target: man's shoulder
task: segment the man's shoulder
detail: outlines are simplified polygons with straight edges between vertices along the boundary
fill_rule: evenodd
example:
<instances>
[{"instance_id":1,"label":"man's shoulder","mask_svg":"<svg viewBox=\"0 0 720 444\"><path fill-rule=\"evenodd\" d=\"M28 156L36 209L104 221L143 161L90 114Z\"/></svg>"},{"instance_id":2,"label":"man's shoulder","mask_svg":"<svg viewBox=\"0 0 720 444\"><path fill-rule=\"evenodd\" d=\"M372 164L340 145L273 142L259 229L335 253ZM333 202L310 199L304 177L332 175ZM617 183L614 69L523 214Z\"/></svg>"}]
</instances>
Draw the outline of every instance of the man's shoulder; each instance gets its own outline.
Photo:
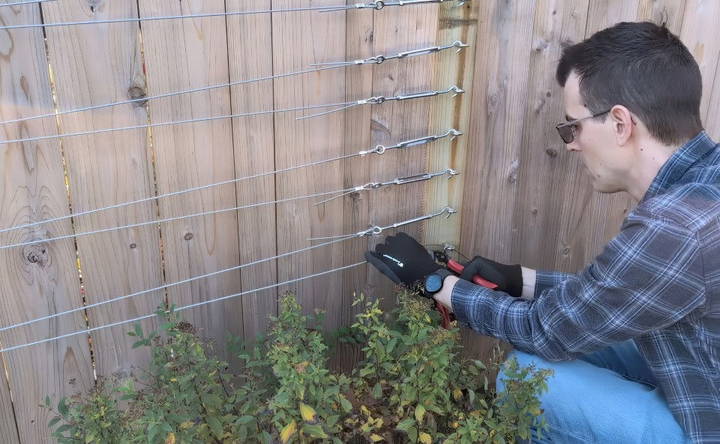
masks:
<instances>
[{"instance_id":1,"label":"man's shoulder","mask_svg":"<svg viewBox=\"0 0 720 444\"><path fill-rule=\"evenodd\" d=\"M666 192L653 197L641 203L633 212L635 217L646 218L661 223L671 224L696 232L709 225L720 223L720 166L718 166L717 177L714 172L704 170L704 174L708 176L697 180L675 185ZM710 176L713 180L707 180Z\"/></svg>"}]
</instances>

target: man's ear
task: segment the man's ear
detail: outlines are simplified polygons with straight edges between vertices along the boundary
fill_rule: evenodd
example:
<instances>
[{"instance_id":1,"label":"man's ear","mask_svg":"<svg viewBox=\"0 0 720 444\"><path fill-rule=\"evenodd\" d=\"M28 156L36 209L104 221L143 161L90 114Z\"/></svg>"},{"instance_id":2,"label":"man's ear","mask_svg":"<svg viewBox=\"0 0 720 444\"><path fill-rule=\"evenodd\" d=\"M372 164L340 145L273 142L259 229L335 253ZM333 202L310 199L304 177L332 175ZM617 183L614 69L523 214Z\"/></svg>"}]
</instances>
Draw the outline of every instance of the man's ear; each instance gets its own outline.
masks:
<instances>
[{"instance_id":1,"label":"man's ear","mask_svg":"<svg viewBox=\"0 0 720 444\"><path fill-rule=\"evenodd\" d=\"M610 118L612 121L613 128L618 145L622 146L626 144L630 138L634 130L634 121L631 113L624 105L615 105L611 110L609 114Z\"/></svg>"}]
</instances>

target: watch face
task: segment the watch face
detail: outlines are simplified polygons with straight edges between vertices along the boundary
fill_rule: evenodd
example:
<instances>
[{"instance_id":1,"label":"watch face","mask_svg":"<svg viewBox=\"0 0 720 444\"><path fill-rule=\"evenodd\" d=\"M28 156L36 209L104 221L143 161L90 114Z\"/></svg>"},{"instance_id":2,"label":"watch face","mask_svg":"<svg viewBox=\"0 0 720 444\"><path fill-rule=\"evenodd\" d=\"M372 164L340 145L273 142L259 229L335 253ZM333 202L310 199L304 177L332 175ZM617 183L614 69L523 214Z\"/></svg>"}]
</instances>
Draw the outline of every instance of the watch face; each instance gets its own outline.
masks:
<instances>
[{"instance_id":1,"label":"watch face","mask_svg":"<svg viewBox=\"0 0 720 444\"><path fill-rule=\"evenodd\" d=\"M425 290L429 293L435 293L439 291L442 287L443 283L443 277L437 274L430 274L425 281Z\"/></svg>"}]
</instances>

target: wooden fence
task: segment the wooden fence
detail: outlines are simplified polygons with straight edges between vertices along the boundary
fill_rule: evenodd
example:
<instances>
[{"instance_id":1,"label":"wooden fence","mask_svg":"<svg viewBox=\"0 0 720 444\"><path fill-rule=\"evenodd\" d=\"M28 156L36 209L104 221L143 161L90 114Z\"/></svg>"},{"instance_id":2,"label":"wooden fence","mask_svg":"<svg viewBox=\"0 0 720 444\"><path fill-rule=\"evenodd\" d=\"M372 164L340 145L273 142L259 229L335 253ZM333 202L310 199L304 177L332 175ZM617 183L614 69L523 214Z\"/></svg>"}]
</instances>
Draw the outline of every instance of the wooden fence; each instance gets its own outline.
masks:
<instances>
[{"instance_id":1,"label":"wooden fence","mask_svg":"<svg viewBox=\"0 0 720 444\"><path fill-rule=\"evenodd\" d=\"M404 228L431 243L450 241L466 254L479 253L536 267L574 271L585 265L616 232L631 203L626 196L594 195L577 159L565 151L552 127L564 113L553 72L562 47L618 21L647 19L665 23L683 39L700 63L705 87L703 114L709 134L720 137L720 41L709 31L720 18L720 3L713 0L556 1L472 1L462 7L430 5L325 13L311 11L51 27L50 23L339 5L338 0L59 0L45 3L0 8L1 25L46 24L42 27L0 30L0 115L3 141L131 126L139 129L0 144L0 230L55 217L53 222L0 233L0 246L322 192L452 167L463 175L352 195L317 206L313 200L300 200L10 248L0 249L0 326L10 325L308 247L308 238L359 232L372 224L384 225L426 214L448 204L461 211L449 219L438 218ZM47 394L57 399L91 388L97 375L122 377L148 361L147 352L133 348L127 324L2 353L6 377L0 384L0 427L5 442L48 442L48 413L37 406ZM21 327L0 332L2 348L149 314L165 300L180 306L269 285L357 262L376 239L362 238L336 244ZM265 329L269 315L275 314L277 293L293 289L307 311L326 309L326 328L333 329L351 323L353 291L385 296L384 306L392 306L388 281L365 266L184 311L184 317L199 328L225 358L226 333L252 338ZM75 113L66 110L307 69L312 63L363 58L457 41L471 43L471 49L297 75ZM466 132L462 137L397 152L351 158L76 217L70 215L110 205L290 167L441 132L454 127ZM296 120L303 112L273 113L176 125L160 123L445 89L456 83L466 94L362 106L314 119ZM468 352L482 354L492 342L467 333ZM345 349L336 365L348 369L357 357ZM46 118L7 122L57 112Z\"/></svg>"}]
</instances>

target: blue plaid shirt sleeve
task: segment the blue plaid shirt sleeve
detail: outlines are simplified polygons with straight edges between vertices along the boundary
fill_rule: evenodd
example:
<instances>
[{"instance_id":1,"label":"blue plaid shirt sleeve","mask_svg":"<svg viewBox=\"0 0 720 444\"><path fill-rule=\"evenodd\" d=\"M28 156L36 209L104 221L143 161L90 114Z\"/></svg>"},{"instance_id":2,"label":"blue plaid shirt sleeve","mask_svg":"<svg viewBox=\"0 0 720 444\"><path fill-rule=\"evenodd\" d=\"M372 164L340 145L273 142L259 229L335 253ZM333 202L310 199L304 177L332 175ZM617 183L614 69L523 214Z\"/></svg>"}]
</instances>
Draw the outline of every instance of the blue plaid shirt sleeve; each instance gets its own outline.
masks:
<instances>
[{"instance_id":1,"label":"blue plaid shirt sleeve","mask_svg":"<svg viewBox=\"0 0 720 444\"><path fill-rule=\"evenodd\" d=\"M536 270L536 279L534 293L534 297L537 298L547 289L555 287L572 276L572 274L555 271L546 271Z\"/></svg>"},{"instance_id":2,"label":"blue plaid shirt sleeve","mask_svg":"<svg viewBox=\"0 0 720 444\"><path fill-rule=\"evenodd\" d=\"M574 275L540 274L541 280L546 286L536 299L530 301L512 297L502 292L495 292L462 280L455 285L452 295L452 306L458 321L480 333L502 339L521 350L551 360L566 360L675 323L705 302L705 289L702 259L696 234L681 225L636 210L627 217L619 234L585 270Z\"/></svg>"}]
</instances>

